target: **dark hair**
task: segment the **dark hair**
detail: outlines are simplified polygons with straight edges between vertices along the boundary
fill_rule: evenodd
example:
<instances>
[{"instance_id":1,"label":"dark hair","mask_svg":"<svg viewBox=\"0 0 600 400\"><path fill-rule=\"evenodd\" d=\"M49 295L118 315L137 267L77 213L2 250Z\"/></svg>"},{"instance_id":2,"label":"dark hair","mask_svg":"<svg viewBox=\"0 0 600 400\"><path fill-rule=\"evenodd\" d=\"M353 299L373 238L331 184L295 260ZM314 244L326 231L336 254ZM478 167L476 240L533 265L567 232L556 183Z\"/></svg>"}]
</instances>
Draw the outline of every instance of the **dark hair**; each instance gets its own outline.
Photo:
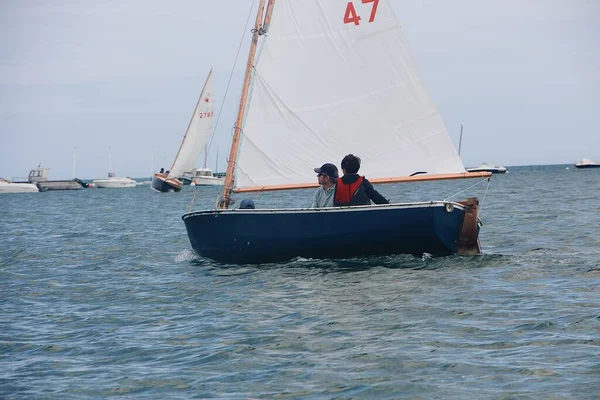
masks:
<instances>
[{"instance_id":1,"label":"dark hair","mask_svg":"<svg viewBox=\"0 0 600 400\"><path fill-rule=\"evenodd\" d=\"M348 173L356 173L359 171L361 162L360 158L352 154L347 154L344 158L341 163L341 166L343 170Z\"/></svg>"}]
</instances>

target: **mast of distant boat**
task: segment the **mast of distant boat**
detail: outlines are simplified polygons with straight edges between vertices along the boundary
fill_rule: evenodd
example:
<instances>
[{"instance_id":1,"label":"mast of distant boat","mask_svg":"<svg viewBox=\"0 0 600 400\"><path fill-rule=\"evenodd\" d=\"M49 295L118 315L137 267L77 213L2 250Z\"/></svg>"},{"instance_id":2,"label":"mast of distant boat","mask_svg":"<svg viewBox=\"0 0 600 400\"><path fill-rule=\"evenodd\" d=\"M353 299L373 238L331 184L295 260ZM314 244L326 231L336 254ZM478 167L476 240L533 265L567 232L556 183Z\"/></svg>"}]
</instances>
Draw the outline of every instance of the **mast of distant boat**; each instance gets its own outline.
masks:
<instances>
[{"instance_id":1,"label":"mast of distant boat","mask_svg":"<svg viewBox=\"0 0 600 400\"><path fill-rule=\"evenodd\" d=\"M248 57L243 87L235 125L227 168L222 194L218 206L223 209L228 208L230 196L233 190L234 180L234 173L242 128L244 118L244 114L248 98L248 93L251 80L251 77L259 35L265 33L261 28L262 17L264 13L265 0L260 0L254 27L251 44ZM270 21L273 4L275 0L269 0L267 13Z\"/></svg>"},{"instance_id":2,"label":"mast of distant boat","mask_svg":"<svg viewBox=\"0 0 600 400\"><path fill-rule=\"evenodd\" d=\"M72 169L72 179L75 179L75 175L76 157L76 147L74 147L73 152Z\"/></svg>"},{"instance_id":3,"label":"mast of distant boat","mask_svg":"<svg viewBox=\"0 0 600 400\"><path fill-rule=\"evenodd\" d=\"M461 150L462 141L463 131L463 123L461 123L460 135L459 142L458 151L458 155L460 158Z\"/></svg>"}]
</instances>

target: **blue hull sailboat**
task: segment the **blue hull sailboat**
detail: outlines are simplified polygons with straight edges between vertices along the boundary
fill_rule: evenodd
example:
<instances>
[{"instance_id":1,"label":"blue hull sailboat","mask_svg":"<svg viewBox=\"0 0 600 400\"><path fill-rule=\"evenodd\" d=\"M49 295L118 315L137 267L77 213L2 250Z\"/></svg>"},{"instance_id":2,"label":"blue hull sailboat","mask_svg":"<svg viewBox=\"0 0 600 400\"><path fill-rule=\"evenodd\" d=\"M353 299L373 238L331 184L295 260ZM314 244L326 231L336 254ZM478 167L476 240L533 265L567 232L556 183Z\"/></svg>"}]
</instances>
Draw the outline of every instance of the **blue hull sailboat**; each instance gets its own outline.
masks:
<instances>
[{"instance_id":1,"label":"blue hull sailboat","mask_svg":"<svg viewBox=\"0 0 600 400\"><path fill-rule=\"evenodd\" d=\"M154 191L161 192L180 192L185 183L182 178L195 172L195 165L200 154L212 134L215 103L213 92L213 80L212 69L209 73L196 105L179 149L170 171L155 173L152 178L151 187Z\"/></svg>"},{"instance_id":2,"label":"blue hull sailboat","mask_svg":"<svg viewBox=\"0 0 600 400\"><path fill-rule=\"evenodd\" d=\"M257 199L257 207L229 209L235 194L318 187L313 170L315 166L340 160L348 153L358 154L362 160L361 174L365 174L371 183L413 182L469 178L489 179L490 173L470 173L466 171L452 143L437 108L428 94L406 45L399 23L388 0L315 0L301 1L260 0L257 13L223 189L213 210L193 211L182 216L192 247L201 256L224 262L243 263L260 263L287 260L295 257L334 258L405 253L419 255L479 254L478 199L470 198L463 202L438 201L320 208L265 209Z\"/></svg>"},{"instance_id":3,"label":"blue hull sailboat","mask_svg":"<svg viewBox=\"0 0 600 400\"><path fill-rule=\"evenodd\" d=\"M204 211L189 213L183 217L192 245L196 252L208 258L230 263L258 263L284 261L298 256L308 258L340 258L371 255L410 254L420 256L426 253L433 255L450 255L460 251L464 254L478 254L480 250L477 239L476 206L447 202L421 203L319 209L274 209L252 210L241 209ZM474 236L462 231L466 216L466 224L473 224Z\"/></svg>"}]
</instances>

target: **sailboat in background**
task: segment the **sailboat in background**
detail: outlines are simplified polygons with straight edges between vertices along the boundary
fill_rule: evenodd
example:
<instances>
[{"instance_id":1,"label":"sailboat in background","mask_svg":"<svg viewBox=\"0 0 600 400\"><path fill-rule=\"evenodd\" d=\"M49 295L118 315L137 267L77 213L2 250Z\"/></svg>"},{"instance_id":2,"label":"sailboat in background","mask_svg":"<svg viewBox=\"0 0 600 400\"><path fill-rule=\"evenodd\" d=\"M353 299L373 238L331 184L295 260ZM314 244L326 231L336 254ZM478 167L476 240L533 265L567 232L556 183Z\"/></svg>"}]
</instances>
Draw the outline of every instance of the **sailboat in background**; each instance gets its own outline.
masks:
<instances>
[{"instance_id":1,"label":"sailboat in background","mask_svg":"<svg viewBox=\"0 0 600 400\"><path fill-rule=\"evenodd\" d=\"M389 1L383 0L312 0L299 2L267 0L260 0L256 18L223 190L217 202L218 209L189 212L182 216L192 247L201 256L225 262L258 263L286 260L296 257L334 258L405 253L419 255L477 254L481 252L479 242L478 199L473 197L463 202L439 201L325 208L251 209L228 209L232 194L318 187L312 168L341 158L348 153L358 153L363 160L361 172L367 175L372 183L410 182L470 178L487 179L491 173L467 173L448 135L440 115L421 80ZM255 59L257 46L262 48Z\"/></svg>"},{"instance_id":2,"label":"sailboat in background","mask_svg":"<svg viewBox=\"0 0 600 400\"><path fill-rule=\"evenodd\" d=\"M138 185L136 181L128 177L117 177L115 173L112 170L112 162L111 149L109 146L108 165L108 179L95 179L92 183L94 187L101 188L132 188Z\"/></svg>"},{"instance_id":3,"label":"sailboat in background","mask_svg":"<svg viewBox=\"0 0 600 400\"><path fill-rule=\"evenodd\" d=\"M179 179L188 173L195 171L195 165L200 154L203 148L208 141L213 131L213 121L215 106L215 101L213 93L213 85L212 68L209 73L193 113L179 149L170 171L155 173L152 179L152 189L159 192L179 192L183 186L183 182Z\"/></svg>"}]
</instances>

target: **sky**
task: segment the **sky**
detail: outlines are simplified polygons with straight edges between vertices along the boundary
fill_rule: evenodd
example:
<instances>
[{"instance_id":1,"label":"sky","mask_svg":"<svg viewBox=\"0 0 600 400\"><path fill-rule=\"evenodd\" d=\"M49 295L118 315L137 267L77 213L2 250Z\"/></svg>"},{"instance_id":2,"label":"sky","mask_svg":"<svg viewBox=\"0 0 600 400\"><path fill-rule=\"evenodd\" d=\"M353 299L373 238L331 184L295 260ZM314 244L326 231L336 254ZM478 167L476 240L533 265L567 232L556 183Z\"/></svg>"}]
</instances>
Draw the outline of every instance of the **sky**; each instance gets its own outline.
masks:
<instances>
[{"instance_id":1,"label":"sky","mask_svg":"<svg viewBox=\"0 0 600 400\"><path fill-rule=\"evenodd\" d=\"M50 179L71 178L75 159L75 176L84 179L102 178L108 173L110 153L113 171L119 176L148 177L161 167L170 168L209 70L213 69L218 106L222 110L207 161L208 166L223 172L228 152L248 50L249 34L242 38L249 15L254 21L253 0L105 0L0 0L0 178L24 177L40 163L50 169ZM592 0L382 0L392 3L426 85L440 111L451 138L458 149L461 123L465 125L460 155L466 167L485 163L507 165L570 164L587 157L600 162L600 129L595 119L600 110L600 1ZM223 98L231 76L227 97Z\"/></svg>"}]
</instances>

